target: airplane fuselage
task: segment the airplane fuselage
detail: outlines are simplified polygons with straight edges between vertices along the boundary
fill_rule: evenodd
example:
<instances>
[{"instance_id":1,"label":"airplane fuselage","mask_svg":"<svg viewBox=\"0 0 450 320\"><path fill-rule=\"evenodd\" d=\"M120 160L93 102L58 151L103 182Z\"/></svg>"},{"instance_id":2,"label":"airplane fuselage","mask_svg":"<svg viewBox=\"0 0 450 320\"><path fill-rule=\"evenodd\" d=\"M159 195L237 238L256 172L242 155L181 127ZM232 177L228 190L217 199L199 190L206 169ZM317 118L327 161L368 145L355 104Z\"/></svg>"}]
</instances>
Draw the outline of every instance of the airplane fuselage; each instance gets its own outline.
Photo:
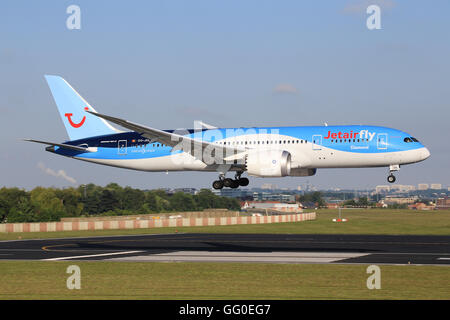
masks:
<instances>
[{"instance_id":1,"label":"airplane fuselage","mask_svg":"<svg viewBox=\"0 0 450 320\"><path fill-rule=\"evenodd\" d=\"M236 128L214 129L204 129L197 132L189 130L186 136L217 144L256 150L285 150L291 154L291 166L295 176L295 169L322 168L347 168L378 167L409 164L424 160L429 156L429 152L419 141L413 141L411 135L399 130L384 127L356 125L357 126L316 126ZM87 153L55 147L49 150L61 155L72 157L76 159L117 167L146 171L217 171L217 164L208 164L180 150L174 152L172 147L147 138L136 132L125 132L117 134L106 135L65 142L72 145L88 147L96 151ZM232 170L239 170L237 165ZM174 130L164 130L169 133Z\"/></svg>"}]
</instances>

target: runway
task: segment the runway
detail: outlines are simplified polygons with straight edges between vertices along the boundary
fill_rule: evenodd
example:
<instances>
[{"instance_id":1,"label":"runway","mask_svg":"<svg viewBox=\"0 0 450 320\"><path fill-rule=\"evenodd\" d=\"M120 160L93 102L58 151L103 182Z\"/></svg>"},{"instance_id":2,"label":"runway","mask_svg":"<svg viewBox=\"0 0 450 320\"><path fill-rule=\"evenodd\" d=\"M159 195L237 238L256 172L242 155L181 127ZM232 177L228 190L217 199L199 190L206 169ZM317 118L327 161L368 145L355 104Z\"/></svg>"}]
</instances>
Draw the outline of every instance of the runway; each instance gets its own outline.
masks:
<instances>
[{"instance_id":1,"label":"runway","mask_svg":"<svg viewBox=\"0 0 450 320\"><path fill-rule=\"evenodd\" d=\"M450 236L417 236L413 235L401 236L379 235L315 235L281 234L166 234L56 239L0 241L0 260L85 261L97 260L108 261L147 262L217 262L270 263L326 263L379 264L450 265Z\"/></svg>"}]
</instances>

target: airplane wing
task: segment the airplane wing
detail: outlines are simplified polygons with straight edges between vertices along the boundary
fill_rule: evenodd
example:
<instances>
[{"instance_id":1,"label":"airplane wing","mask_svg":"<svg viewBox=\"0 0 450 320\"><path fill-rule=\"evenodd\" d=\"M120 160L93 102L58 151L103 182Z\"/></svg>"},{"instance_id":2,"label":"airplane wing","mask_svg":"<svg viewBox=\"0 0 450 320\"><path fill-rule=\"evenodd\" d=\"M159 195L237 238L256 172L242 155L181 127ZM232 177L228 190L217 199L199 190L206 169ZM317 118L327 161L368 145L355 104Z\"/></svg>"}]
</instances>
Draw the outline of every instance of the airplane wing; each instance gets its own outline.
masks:
<instances>
[{"instance_id":1,"label":"airplane wing","mask_svg":"<svg viewBox=\"0 0 450 320\"><path fill-rule=\"evenodd\" d=\"M240 147L220 145L220 144L204 141L173 133L172 133L157 129L148 127L122 119L90 111L85 111L92 114L128 129L136 132L147 138L157 141L169 146L174 147L185 152L188 152L197 159L204 161L204 156L209 155L215 159L216 163L227 159L234 160L243 159L246 153L246 148Z\"/></svg>"},{"instance_id":2,"label":"airplane wing","mask_svg":"<svg viewBox=\"0 0 450 320\"><path fill-rule=\"evenodd\" d=\"M59 146L57 147L73 150L83 152L95 152L94 148L86 148L78 146L71 145L59 143L49 142L31 139L22 139L25 141L32 142L49 145L50 146Z\"/></svg>"}]
</instances>

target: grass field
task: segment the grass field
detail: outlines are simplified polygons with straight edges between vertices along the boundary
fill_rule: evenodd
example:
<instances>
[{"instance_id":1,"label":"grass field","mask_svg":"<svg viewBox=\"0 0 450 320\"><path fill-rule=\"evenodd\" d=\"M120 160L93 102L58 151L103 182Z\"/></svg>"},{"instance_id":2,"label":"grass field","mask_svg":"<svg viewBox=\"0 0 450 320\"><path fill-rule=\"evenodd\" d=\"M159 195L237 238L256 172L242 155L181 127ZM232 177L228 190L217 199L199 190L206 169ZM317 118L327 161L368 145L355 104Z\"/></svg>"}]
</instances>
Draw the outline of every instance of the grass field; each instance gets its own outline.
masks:
<instances>
[{"instance_id":1,"label":"grass field","mask_svg":"<svg viewBox=\"0 0 450 320\"><path fill-rule=\"evenodd\" d=\"M337 210L317 210L317 220L292 223L283 223L252 225L243 225L196 227L160 228L128 230L73 231L37 233L0 233L0 240L43 238L79 237L115 235L162 233L173 233L177 232L196 233L273 233L308 234L394 234L403 235L407 234L424 235L450 235L450 210L429 212L425 211L399 210L371 209L351 209L342 211L342 217L347 218L347 222L336 223L331 220L339 215Z\"/></svg>"},{"instance_id":2,"label":"grass field","mask_svg":"<svg viewBox=\"0 0 450 320\"><path fill-rule=\"evenodd\" d=\"M140 263L118 262L0 262L0 299L176 299L364 299L450 299L450 268L437 266L381 266L381 289L368 289L366 285L367 278L371 275L366 273L367 266L358 265L280 264L196 263ZM81 268L81 290L70 290L65 286L68 275L65 268L74 264Z\"/></svg>"},{"instance_id":3,"label":"grass field","mask_svg":"<svg viewBox=\"0 0 450 320\"><path fill-rule=\"evenodd\" d=\"M369 276L366 272L367 265L227 263L173 263L95 262L61 261L57 262L29 261L0 261L0 299L450 299L450 268L445 266L403 266L381 265L381 290L369 290L365 284ZM72 237L183 232L259 233L344 234L387 234L450 235L450 211L418 212L407 210L345 210L342 216L350 221L343 223L331 222L338 215L337 210L319 210L315 221L270 224L205 227L163 228L128 230L1 234L0 240L53 237ZM75 264L81 268L81 290L69 290L66 286L67 275L66 267Z\"/></svg>"}]
</instances>

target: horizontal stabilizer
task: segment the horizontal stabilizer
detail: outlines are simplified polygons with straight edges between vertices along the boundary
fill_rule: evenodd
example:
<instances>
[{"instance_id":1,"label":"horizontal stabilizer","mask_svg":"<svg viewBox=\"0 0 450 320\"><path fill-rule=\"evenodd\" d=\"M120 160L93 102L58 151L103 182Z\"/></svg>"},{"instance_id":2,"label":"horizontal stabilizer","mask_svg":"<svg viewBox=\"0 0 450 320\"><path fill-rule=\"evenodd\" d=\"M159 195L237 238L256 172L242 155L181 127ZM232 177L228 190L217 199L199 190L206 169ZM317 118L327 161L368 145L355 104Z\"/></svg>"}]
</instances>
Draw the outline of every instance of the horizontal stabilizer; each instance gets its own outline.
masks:
<instances>
[{"instance_id":1,"label":"horizontal stabilizer","mask_svg":"<svg viewBox=\"0 0 450 320\"><path fill-rule=\"evenodd\" d=\"M43 141L30 139L22 139L25 141L33 142L37 143L44 144L52 146L57 146L61 148L69 149L82 152L94 152L93 148L88 148L77 146L76 146L65 144L50 142Z\"/></svg>"}]
</instances>

